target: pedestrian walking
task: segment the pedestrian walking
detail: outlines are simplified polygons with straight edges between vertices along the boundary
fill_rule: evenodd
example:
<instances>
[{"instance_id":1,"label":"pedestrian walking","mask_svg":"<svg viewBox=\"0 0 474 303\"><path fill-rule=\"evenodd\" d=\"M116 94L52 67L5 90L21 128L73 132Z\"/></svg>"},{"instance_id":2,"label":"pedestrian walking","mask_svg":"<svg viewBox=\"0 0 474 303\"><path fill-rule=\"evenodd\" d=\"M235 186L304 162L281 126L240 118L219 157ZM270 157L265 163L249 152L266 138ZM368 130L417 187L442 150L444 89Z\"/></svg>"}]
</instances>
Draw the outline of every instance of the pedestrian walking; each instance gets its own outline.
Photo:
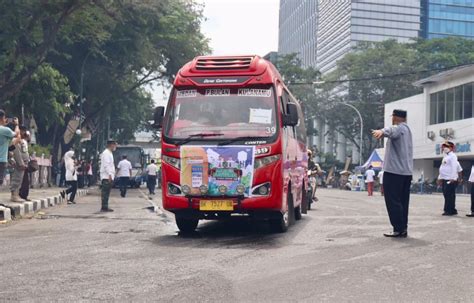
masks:
<instances>
[{"instance_id":1,"label":"pedestrian walking","mask_svg":"<svg viewBox=\"0 0 474 303\"><path fill-rule=\"evenodd\" d=\"M157 176L158 169L156 165L155 164L155 160L151 160L151 162L147 167L146 169L147 173L147 186L150 195L154 195L155 193L155 191Z\"/></svg>"},{"instance_id":2,"label":"pedestrian walking","mask_svg":"<svg viewBox=\"0 0 474 303\"><path fill-rule=\"evenodd\" d=\"M470 176L468 180L471 186L470 194L471 202L471 212L465 215L468 217L474 217L474 165L472 165L471 170Z\"/></svg>"},{"instance_id":3,"label":"pedestrian walking","mask_svg":"<svg viewBox=\"0 0 474 303\"><path fill-rule=\"evenodd\" d=\"M19 135L18 120L17 118L14 118L12 122L15 128L13 130L6 126L8 122L5 111L0 109L0 185L3 185L3 182L6 171L8 160L8 149L10 145L10 140L12 144L16 144L20 139Z\"/></svg>"},{"instance_id":4,"label":"pedestrian walking","mask_svg":"<svg viewBox=\"0 0 474 303\"><path fill-rule=\"evenodd\" d=\"M27 168L24 173L21 185L19 191L19 197L27 201L32 201L27 197L29 196L30 182L30 169L33 169L30 162L31 161L29 153L29 149L28 145L30 141L30 134L26 127L20 127L21 145L21 152L23 160Z\"/></svg>"},{"instance_id":5,"label":"pedestrian walking","mask_svg":"<svg viewBox=\"0 0 474 303\"><path fill-rule=\"evenodd\" d=\"M454 152L454 143L449 141L445 141L442 145L442 149L444 156L441 165L439 169L438 184L442 186L443 193L444 199L444 211L442 215L447 216L452 216L458 214L455 203L456 197L456 190L458 183L458 162L457 157Z\"/></svg>"},{"instance_id":6,"label":"pedestrian walking","mask_svg":"<svg viewBox=\"0 0 474 303\"><path fill-rule=\"evenodd\" d=\"M12 145L13 159L12 165L13 171L11 175L10 189L11 193L11 202L22 202L26 201L19 196L19 191L23 181L24 176L27 171L29 159L27 145L26 141L20 139L15 141L15 144ZM23 131L27 130L22 126Z\"/></svg>"},{"instance_id":7,"label":"pedestrian walking","mask_svg":"<svg viewBox=\"0 0 474 303\"><path fill-rule=\"evenodd\" d=\"M410 129L406 122L407 112L403 110L395 109L392 114L392 125L381 129L372 131L373 136L377 139L388 138L386 146L383 167L384 172L383 176L384 196L387 210L391 224L393 227L393 232L383 234L387 237L407 237L408 233L408 220L410 193L410 187L412 178L413 164L413 147L412 134Z\"/></svg>"},{"instance_id":8,"label":"pedestrian walking","mask_svg":"<svg viewBox=\"0 0 474 303\"><path fill-rule=\"evenodd\" d=\"M127 188L129 184L131 175L132 175L132 167L131 162L127 160L127 155L122 155L122 160L118 163L117 168L117 176L119 179L119 185L122 198L123 197L125 197L127 192Z\"/></svg>"},{"instance_id":9,"label":"pedestrian walking","mask_svg":"<svg viewBox=\"0 0 474 303\"><path fill-rule=\"evenodd\" d=\"M109 207L109 201L110 193L112 188L115 175L115 169L113 151L115 151L117 145L116 141L112 140L108 140L106 149L102 153L100 157L100 167L101 189L101 212L110 212L114 211Z\"/></svg>"},{"instance_id":10,"label":"pedestrian walking","mask_svg":"<svg viewBox=\"0 0 474 303\"><path fill-rule=\"evenodd\" d=\"M87 171L87 186L89 187L93 185L93 162L91 161L89 161L86 167Z\"/></svg>"},{"instance_id":11,"label":"pedestrian walking","mask_svg":"<svg viewBox=\"0 0 474 303\"><path fill-rule=\"evenodd\" d=\"M64 157L65 169L66 169L65 176L66 184L68 188L64 192L64 190L60 193L63 199L67 198L69 204L76 204L75 198L77 191L78 185L77 166L76 162L74 158L74 151L69 151L65 153Z\"/></svg>"},{"instance_id":12,"label":"pedestrian walking","mask_svg":"<svg viewBox=\"0 0 474 303\"><path fill-rule=\"evenodd\" d=\"M373 196L374 183L375 171L373 170L371 164L368 169L365 173L366 180L364 181L368 184L367 185L368 196Z\"/></svg>"},{"instance_id":13,"label":"pedestrian walking","mask_svg":"<svg viewBox=\"0 0 474 303\"><path fill-rule=\"evenodd\" d=\"M381 170L380 170L377 176L378 180L379 180L380 190L381 196L384 196L383 178L384 173L383 169Z\"/></svg>"}]
</instances>

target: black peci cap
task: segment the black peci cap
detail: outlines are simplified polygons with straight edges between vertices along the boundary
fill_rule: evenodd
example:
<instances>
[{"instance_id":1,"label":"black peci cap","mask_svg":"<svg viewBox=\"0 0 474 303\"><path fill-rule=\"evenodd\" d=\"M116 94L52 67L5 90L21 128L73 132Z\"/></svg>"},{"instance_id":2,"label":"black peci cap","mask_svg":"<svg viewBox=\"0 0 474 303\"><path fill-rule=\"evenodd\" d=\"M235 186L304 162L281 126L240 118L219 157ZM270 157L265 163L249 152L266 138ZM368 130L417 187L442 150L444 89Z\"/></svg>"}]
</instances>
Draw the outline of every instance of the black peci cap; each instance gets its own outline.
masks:
<instances>
[{"instance_id":1,"label":"black peci cap","mask_svg":"<svg viewBox=\"0 0 474 303\"><path fill-rule=\"evenodd\" d=\"M399 117L402 118L406 118L407 116L407 111L399 109L394 109L392 115L393 116Z\"/></svg>"},{"instance_id":2,"label":"black peci cap","mask_svg":"<svg viewBox=\"0 0 474 303\"><path fill-rule=\"evenodd\" d=\"M117 141L115 140L110 139L108 140L107 141L107 145L117 144Z\"/></svg>"}]
</instances>

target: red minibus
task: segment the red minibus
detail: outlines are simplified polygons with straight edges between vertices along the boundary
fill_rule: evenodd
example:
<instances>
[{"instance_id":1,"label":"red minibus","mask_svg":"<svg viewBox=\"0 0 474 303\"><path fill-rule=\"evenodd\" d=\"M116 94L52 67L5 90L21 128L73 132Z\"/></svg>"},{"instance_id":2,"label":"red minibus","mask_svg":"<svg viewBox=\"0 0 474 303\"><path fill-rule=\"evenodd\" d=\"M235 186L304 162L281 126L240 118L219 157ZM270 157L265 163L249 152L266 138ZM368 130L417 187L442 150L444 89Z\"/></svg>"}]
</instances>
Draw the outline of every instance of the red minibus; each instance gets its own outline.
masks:
<instances>
[{"instance_id":1,"label":"red minibus","mask_svg":"<svg viewBox=\"0 0 474 303\"><path fill-rule=\"evenodd\" d=\"M201 219L224 219L237 214L249 216L256 219L268 220L275 231L285 232L291 224L306 212L307 162L306 133L302 108L285 85L279 73L272 63L258 56L201 56L186 64L177 74L166 110L163 106L156 108L154 116L156 128L162 128L162 194L163 208L175 214L177 225L181 232L193 232Z\"/></svg>"}]
</instances>

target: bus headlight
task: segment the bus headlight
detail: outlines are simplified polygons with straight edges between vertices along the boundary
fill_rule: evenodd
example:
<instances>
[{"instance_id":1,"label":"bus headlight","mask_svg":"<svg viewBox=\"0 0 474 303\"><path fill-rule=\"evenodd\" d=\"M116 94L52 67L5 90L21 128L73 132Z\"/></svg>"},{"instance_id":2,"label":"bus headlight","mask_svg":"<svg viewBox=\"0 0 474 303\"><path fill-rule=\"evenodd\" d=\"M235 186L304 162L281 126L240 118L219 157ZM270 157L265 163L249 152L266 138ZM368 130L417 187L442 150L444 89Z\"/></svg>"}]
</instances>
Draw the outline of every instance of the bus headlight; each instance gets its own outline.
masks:
<instances>
[{"instance_id":1,"label":"bus headlight","mask_svg":"<svg viewBox=\"0 0 474 303\"><path fill-rule=\"evenodd\" d=\"M183 185L181 188L182 192L186 195L189 195L187 194L191 193L191 188L187 185Z\"/></svg>"},{"instance_id":2,"label":"bus headlight","mask_svg":"<svg viewBox=\"0 0 474 303\"><path fill-rule=\"evenodd\" d=\"M172 195L181 195L181 190L177 185L170 183L168 183L168 192Z\"/></svg>"},{"instance_id":3,"label":"bus headlight","mask_svg":"<svg viewBox=\"0 0 474 303\"><path fill-rule=\"evenodd\" d=\"M245 190L245 186L241 184L239 184L236 188L237 193L241 195L244 194Z\"/></svg>"},{"instance_id":4,"label":"bus headlight","mask_svg":"<svg viewBox=\"0 0 474 303\"><path fill-rule=\"evenodd\" d=\"M279 160L281 156L278 154L279 155L274 155L255 159L255 161L254 168L257 169L268 165Z\"/></svg>"},{"instance_id":5,"label":"bus headlight","mask_svg":"<svg viewBox=\"0 0 474 303\"><path fill-rule=\"evenodd\" d=\"M271 189L271 185L268 181L267 183L261 184L257 186L252 189L252 195L261 196L268 196L270 193Z\"/></svg>"},{"instance_id":6,"label":"bus headlight","mask_svg":"<svg viewBox=\"0 0 474 303\"><path fill-rule=\"evenodd\" d=\"M180 159L164 155L163 154L162 159L163 161L179 170L180 170Z\"/></svg>"}]
</instances>

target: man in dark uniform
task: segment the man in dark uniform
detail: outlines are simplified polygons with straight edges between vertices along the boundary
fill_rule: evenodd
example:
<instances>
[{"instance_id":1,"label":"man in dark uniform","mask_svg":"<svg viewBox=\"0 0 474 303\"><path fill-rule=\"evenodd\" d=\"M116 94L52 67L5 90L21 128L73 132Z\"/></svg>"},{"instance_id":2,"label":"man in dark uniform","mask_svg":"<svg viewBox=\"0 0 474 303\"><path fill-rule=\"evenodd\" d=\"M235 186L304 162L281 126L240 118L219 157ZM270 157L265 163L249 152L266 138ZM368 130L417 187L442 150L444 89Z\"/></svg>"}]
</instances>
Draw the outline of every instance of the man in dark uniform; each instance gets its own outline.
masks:
<instances>
[{"instance_id":1,"label":"man in dark uniform","mask_svg":"<svg viewBox=\"0 0 474 303\"><path fill-rule=\"evenodd\" d=\"M385 137L389 138L385 147L385 154L383 168L384 172L383 179L385 201L390 221L393 227L393 232L385 233L384 236L389 237L399 237L403 238L407 237L408 218L410 191L413 167L413 144L411 131L406 122L407 111L395 109L392 115L392 125L379 130L373 130L372 133L377 140Z\"/></svg>"}]
</instances>

